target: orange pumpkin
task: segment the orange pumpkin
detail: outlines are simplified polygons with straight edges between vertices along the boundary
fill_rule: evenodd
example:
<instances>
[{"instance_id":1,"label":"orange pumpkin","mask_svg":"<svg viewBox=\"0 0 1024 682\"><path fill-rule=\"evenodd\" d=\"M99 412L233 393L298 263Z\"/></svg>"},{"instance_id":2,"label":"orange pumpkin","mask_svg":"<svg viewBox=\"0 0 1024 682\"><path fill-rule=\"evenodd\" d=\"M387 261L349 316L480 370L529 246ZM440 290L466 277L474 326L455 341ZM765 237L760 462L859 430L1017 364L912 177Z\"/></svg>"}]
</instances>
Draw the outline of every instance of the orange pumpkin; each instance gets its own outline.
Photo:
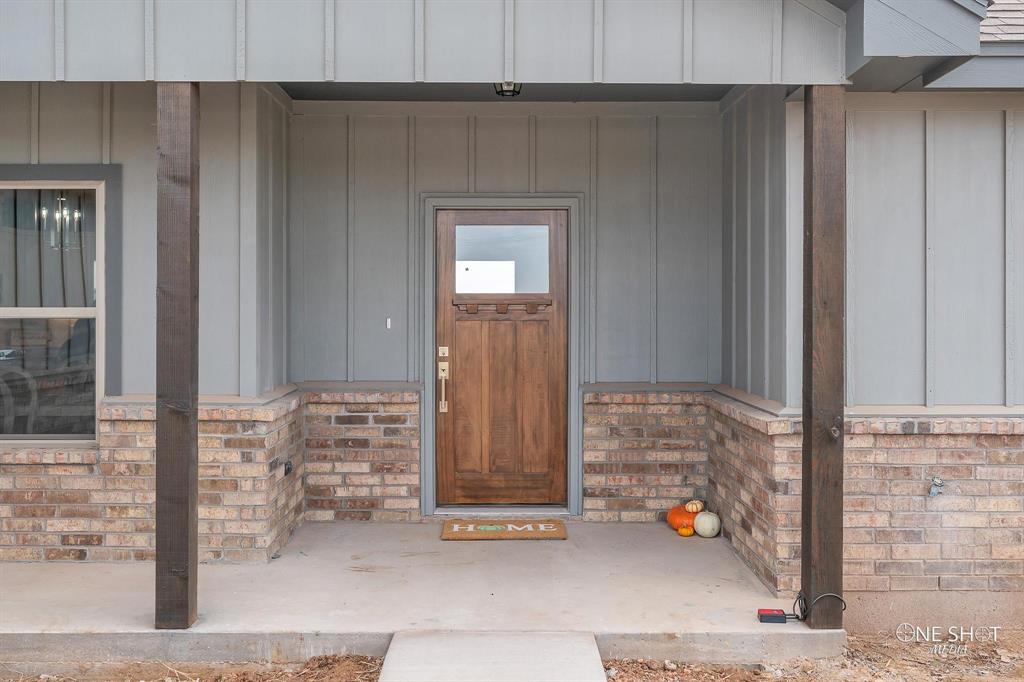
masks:
<instances>
[{"instance_id":1,"label":"orange pumpkin","mask_svg":"<svg viewBox=\"0 0 1024 682\"><path fill-rule=\"evenodd\" d=\"M677 530L681 527L687 527L692 528L698 512L688 512L682 504L671 509L666 516L666 521L673 530Z\"/></svg>"},{"instance_id":2,"label":"orange pumpkin","mask_svg":"<svg viewBox=\"0 0 1024 682\"><path fill-rule=\"evenodd\" d=\"M680 536L687 537L694 536L695 532L694 528L690 526L680 526L677 531Z\"/></svg>"}]
</instances>

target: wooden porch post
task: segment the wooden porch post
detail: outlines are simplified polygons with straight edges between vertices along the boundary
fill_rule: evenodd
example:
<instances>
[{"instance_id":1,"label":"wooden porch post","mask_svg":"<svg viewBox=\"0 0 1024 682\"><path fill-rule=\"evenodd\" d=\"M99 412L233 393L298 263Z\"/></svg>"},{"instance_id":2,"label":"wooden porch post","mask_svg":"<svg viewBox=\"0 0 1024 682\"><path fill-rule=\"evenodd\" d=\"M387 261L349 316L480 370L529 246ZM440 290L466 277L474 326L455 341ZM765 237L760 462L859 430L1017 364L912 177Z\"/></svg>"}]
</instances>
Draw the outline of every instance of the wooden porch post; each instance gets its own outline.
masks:
<instances>
[{"instance_id":1,"label":"wooden porch post","mask_svg":"<svg viewBox=\"0 0 1024 682\"><path fill-rule=\"evenodd\" d=\"M844 87L836 84L805 87L803 328L803 378L802 517L801 588L809 606L820 594L842 594L843 570L843 479L844 375L846 147ZM839 599L825 596L814 604L806 623L813 628L842 628L842 605Z\"/></svg>"},{"instance_id":2,"label":"wooden porch post","mask_svg":"<svg viewBox=\"0 0 1024 682\"><path fill-rule=\"evenodd\" d=\"M157 235L156 452L156 566L155 628L188 629L197 616L197 574L198 420L197 416L198 364L199 149L198 144L199 92L197 83L157 83Z\"/></svg>"}]
</instances>

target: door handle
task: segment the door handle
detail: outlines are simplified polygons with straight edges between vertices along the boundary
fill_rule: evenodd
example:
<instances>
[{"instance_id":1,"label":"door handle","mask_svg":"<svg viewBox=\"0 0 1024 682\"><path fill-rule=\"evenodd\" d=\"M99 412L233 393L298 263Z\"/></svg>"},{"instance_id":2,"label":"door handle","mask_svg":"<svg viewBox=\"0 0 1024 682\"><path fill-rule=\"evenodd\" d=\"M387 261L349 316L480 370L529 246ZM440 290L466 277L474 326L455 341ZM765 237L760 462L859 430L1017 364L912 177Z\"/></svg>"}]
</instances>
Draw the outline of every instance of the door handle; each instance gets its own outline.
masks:
<instances>
[{"instance_id":1,"label":"door handle","mask_svg":"<svg viewBox=\"0 0 1024 682\"><path fill-rule=\"evenodd\" d=\"M446 398L446 384L449 377L449 364L446 360L445 362L438 362L438 378L440 382L440 397L438 409L442 413L448 413L448 402Z\"/></svg>"}]
</instances>

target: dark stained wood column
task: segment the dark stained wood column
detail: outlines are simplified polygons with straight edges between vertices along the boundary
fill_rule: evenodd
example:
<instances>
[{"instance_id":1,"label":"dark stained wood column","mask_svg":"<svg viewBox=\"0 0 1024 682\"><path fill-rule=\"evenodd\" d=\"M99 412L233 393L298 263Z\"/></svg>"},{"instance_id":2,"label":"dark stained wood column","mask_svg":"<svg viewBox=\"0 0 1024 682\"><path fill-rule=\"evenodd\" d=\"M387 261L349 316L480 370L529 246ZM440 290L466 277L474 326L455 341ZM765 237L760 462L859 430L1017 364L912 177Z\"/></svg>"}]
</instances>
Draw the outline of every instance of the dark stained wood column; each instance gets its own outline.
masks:
<instances>
[{"instance_id":1,"label":"dark stained wood column","mask_svg":"<svg viewBox=\"0 0 1024 682\"><path fill-rule=\"evenodd\" d=\"M803 355L802 544L801 587L808 604L824 593L842 594L843 568L843 478L845 270L846 138L844 87L835 85L805 87L803 326ZM838 628L842 626L842 604L835 597L824 597L815 603L806 622L811 628Z\"/></svg>"},{"instance_id":2,"label":"dark stained wood column","mask_svg":"<svg viewBox=\"0 0 1024 682\"><path fill-rule=\"evenodd\" d=\"M158 83L157 88L157 233L156 456L156 569L155 628L162 629L189 628L197 616L198 512L198 381L199 155L198 136L199 114L199 89L196 83Z\"/></svg>"}]
</instances>

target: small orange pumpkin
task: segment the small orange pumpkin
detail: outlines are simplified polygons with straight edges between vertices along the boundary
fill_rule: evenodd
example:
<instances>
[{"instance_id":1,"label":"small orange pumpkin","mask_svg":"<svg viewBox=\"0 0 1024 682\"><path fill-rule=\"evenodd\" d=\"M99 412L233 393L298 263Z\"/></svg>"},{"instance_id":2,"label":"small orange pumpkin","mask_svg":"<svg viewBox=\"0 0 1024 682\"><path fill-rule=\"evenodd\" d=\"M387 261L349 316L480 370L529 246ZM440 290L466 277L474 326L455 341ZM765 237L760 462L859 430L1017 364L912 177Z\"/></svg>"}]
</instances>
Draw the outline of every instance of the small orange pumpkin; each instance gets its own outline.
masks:
<instances>
[{"instance_id":1,"label":"small orange pumpkin","mask_svg":"<svg viewBox=\"0 0 1024 682\"><path fill-rule=\"evenodd\" d=\"M698 513L705 510L705 506L704 502L700 500L695 499L691 500L684 505L685 511L691 512Z\"/></svg>"},{"instance_id":2,"label":"small orange pumpkin","mask_svg":"<svg viewBox=\"0 0 1024 682\"><path fill-rule=\"evenodd\" d=\"M698 512L688 512L684 506L680 505L671 509L666 516L666 521L673 530L679 530L680 527L688 527L692 528Z\"/></svg>"},{"instance_id":3,"label":"small orange pumpkin","mask_svg":"<svg viewBox=\"0 0 1024 682\"><path fill-rule=\"evenodd\" d=\"M678 534L683 537L689 537L694 535L696 530L691 526L680 526L677 531Z\"/></svg>"}]
</instances>

